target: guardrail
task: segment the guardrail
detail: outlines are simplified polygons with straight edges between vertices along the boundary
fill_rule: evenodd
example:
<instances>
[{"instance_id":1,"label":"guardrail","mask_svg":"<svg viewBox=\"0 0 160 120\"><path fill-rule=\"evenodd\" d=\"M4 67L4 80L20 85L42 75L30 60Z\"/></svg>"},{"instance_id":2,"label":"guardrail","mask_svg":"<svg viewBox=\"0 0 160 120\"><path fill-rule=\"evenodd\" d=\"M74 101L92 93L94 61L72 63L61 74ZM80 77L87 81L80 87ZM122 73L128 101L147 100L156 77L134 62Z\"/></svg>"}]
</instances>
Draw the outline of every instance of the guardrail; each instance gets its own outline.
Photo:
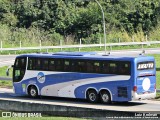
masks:
<instances>
[{"instance_id":1,"label":"guardrail","mask_svg":"<svg viewBox=\"0 0 160 120\"><path fill-rule=\"evenodd\" d=\"M12 78L6 77L0 77L0 80L10 80L8 81L12 80Z\"/></svg>"},{"instance_id":2,"label":"guardrail","mask_svg":"<svg viewBox=\"0 0 160 120\"><path fill-rule=\"evenodd\" d=\"M81 48L94 47L104 47L104 44L80 44L78 45L68 45L52 46L47 46L31 47L23 47L19 46L21 47L11 48L2 48L1 46L0 50L1 52L4 51L14 51L29 50L38 50L47 49L48 52L48 49L56 49L71 48L79 48L79 52ZM111 50L113 46L125 46L138 45L142 45L142 49L143 47L143 45L159 44L160 44L160 41L149 41L147 42L130 42L114 43L107 43L106 45L107 47L111 47Z\"/></svg>"}]
</instances>

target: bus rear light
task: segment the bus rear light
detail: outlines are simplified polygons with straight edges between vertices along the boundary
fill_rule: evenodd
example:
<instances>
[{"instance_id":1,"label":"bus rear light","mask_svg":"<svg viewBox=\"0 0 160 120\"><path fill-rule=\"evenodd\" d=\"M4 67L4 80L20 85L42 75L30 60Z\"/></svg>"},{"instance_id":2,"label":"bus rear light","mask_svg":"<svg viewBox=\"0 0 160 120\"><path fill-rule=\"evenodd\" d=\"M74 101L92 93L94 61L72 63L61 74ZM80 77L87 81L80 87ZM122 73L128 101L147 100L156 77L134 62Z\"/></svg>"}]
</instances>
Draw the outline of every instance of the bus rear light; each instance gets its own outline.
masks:
<instances>
[{"instance_id":1,"label":"bus rear light","mask_svg":"<svg viewBox=\"0 0 160 120\"><path fill-rule=\"evenodd\" d=\"M134 86L133 89L134 92L138 91L137 90L137 86Z\"/></svg>"}]
</instances>

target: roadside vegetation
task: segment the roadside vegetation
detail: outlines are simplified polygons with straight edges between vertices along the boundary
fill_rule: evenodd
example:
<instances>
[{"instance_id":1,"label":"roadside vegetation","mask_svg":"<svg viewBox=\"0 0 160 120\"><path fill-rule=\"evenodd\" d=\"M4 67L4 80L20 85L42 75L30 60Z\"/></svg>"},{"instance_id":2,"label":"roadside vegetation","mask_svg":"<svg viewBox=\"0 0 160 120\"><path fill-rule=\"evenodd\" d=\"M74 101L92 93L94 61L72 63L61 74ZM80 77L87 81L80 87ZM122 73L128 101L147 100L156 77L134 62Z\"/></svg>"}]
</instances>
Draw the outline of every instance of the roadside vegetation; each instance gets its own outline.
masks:
<instances>
[{"instance_id":1,"label":"roadside vegetation","mask_svg":"<svg viewBox=\"0 0 160 120\"><path fill-rule=\"evenodd\" d=\"M70 44L78 44L81 38L83 44L90 44L99 43L99 39L103 38L103 34L102 15L100 8L96 2L91 0L30 0L0 0L0 34L3 47L18 47L21 40L23 47L30 46L39 46L40 40L43 46L50 45L59 45L61 39L63 44L63 45ZM160 33L159 35L160 27L160 0L108 0L107 2L104 0L98 0L104 9L105 15L107 39L107 43L112 43L120 41L122 42L137 41L143 41L160 40Z\"/></svg>"},{"instance_id":2,"label":"roadside vegetation","mask_svg":"<svg viewBox=\"0 0 160 120\"><path fill-rule=\"evenodd\" d=\"M2 88L3 87L8 88L12 88L12 81L6 80L0 80L0 87ZM0 70L0 77L7 77L9 76L6 76L6 74L7 66L3 67L1 67ZM10 75L9 77L13 77L12 76L12 70L11 68Z\"/></svg>"}]
</instances>

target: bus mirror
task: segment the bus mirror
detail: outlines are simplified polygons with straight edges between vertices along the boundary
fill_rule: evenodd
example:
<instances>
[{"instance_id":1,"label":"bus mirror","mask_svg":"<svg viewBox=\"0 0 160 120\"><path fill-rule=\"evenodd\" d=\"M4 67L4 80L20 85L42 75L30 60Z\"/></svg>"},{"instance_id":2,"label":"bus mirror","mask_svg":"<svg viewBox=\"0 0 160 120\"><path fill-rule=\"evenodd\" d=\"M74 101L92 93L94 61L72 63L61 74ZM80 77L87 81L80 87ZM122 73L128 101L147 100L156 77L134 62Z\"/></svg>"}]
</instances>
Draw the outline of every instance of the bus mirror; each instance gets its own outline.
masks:
<instances>
[{"instance_id":1,"label":"bus mirror","mask_svg":"<svg viewBox=\"0 0 160 120\"><path fill-rule=\"evenodd\" d=\"M14 65L11 65L12 68L14 68Z\"/></svg>"},{"instance_id":2,"label":"bus mirror","mask_svg":"<svg viewBox=\"0 0 160 120\"><path fill-rule=\"evenodd\" d=\"M7 69L6 74L8 77L9 75L9 69Z\"/></svg>"},{"instance_id":3,"label":"bus mirror","mask_svg":"<svg viewBox=\"0 0 160 120\"><path fill-rule=\"evenodd\" d=\"M12 66L10 66L7 68L6 75L9 76L9 71Z\"/></svg>"}]
</instances>

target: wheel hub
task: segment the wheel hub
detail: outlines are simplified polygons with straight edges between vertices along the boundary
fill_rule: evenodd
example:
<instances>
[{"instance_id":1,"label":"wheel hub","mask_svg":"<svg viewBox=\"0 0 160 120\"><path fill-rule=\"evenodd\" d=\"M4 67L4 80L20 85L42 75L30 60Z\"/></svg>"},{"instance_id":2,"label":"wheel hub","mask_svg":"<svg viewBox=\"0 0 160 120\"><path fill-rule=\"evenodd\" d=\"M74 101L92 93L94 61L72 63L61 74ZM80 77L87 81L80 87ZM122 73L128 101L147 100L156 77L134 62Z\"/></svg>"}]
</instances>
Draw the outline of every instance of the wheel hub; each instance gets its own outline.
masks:
<instances>
[{"instance_id":1,"label":"wheel hub","mask_svg":"<svg viewBox=\"0 0 160 120\"><path fill-rule=\"evenodd\" d=\"M93 93L91 93L90 92L89 97L91 101L95 101L96 97L97 96Z\"/></svg>"},{"instance_id":2,"label":"wheel hub","mask_svg":"<svg viewBox=\"0 0 160 120\"><path fill-rule=\"evenodd\" d=\"M31 95L34 96L36 95L36 91L33 89L31 89Z\"/></svg>"},{"instance_id":3,"label":"wheel hub","mask_svg":"<svg viewBox=\"0 0 160 120\"><path fill-rule=\"evenodd\" d=\"M106 94L104 94L103 93L102 98L104 102L108 102L109 98L110 97Z\"/></svg>"}]
</instances>

